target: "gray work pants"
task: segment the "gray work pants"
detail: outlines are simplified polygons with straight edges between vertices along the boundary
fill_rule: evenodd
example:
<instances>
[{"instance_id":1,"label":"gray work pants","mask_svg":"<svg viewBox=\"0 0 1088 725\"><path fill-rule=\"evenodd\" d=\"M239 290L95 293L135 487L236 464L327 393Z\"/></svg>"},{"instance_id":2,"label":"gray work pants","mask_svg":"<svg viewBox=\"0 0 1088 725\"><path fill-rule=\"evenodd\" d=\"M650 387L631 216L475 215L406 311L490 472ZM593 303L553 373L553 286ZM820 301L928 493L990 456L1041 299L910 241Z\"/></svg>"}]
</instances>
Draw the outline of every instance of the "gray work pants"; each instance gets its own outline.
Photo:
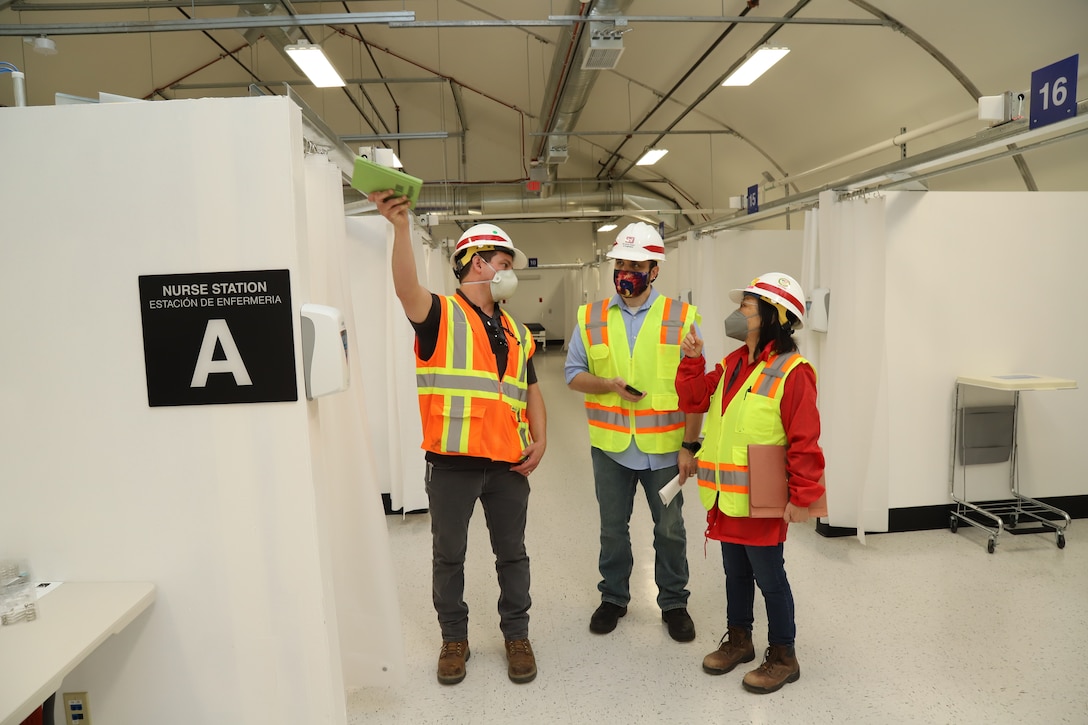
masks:
<instances>
[{"instance_id":1,"label":"gray work pants","mask_svg":"<svg viewBox=\"0 0 1088 725\"><path fill-rule=\"evenodd\" d=\"M500 592L498 603L500 629L507 640L528 639L530 570L524 535L530 486L526 477L510 471L508 463L496 462L473 469L444 468L441 462L428 462L426 488L429 500L432 536L432 597L444 641L467 640L469 608L464 600L464 564L466 556L469 524L477 499L481 502L490 536Z\"/></svg>"}]
</instances>

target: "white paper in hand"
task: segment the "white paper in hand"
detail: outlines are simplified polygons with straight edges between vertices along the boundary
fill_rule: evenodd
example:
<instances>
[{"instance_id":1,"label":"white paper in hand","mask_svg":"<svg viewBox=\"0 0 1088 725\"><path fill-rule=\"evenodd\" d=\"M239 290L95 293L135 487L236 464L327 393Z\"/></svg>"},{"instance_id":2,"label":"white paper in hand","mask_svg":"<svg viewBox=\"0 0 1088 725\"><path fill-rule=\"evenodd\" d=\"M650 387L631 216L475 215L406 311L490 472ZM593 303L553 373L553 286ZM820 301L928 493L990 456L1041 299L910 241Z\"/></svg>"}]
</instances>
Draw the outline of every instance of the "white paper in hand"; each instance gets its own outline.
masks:
<instances>
[{"instance_id":1,"label":"white paper in hand","mask_svg":"<svg viewBox=\"0 0 1088 725\"><path fill-rule=\"evenodd\" d=\"M659 495L664 505L668 506L675 496L681 491L680 478L679 474L671 480L659 491Z\"/></svg>"}]
</instances>

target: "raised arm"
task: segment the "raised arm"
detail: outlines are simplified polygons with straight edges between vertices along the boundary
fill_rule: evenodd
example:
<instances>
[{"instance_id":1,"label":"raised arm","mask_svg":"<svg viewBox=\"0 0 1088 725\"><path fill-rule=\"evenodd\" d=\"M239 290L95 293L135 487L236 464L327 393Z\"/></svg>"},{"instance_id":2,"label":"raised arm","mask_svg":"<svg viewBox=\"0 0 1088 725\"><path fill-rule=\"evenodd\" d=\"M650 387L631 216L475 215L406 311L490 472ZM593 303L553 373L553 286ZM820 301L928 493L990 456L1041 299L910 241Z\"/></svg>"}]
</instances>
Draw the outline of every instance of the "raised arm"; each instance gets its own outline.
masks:
<instances>
[{"instance_id":1,"label":"raised arm","mask_svg":"<svg viewBox=\"0 0 1088 725\"><path fill-rule=\"evenodd\" d=\"M391 266L395 291L409 320L416 323L421 323L426 319L432 303L431 293L419 283L411 240L408 198L395 195L392 191L370 192L367 199L377 205L379 212L394 226L394 237Z\"/></svg>"}]
</instances>

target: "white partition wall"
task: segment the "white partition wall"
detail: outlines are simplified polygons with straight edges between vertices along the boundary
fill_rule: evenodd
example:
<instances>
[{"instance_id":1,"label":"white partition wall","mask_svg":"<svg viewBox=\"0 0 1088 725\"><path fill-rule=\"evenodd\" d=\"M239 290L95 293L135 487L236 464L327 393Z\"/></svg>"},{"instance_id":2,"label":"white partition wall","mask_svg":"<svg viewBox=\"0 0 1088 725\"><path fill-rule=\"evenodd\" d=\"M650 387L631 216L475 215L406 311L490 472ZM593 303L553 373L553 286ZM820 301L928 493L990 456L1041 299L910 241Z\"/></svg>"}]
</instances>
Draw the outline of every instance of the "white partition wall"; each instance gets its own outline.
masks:
<instances>
[{"instance_id":1,"label":"white partition wall","mask_svg":"<svg viewBox=\"0 0 1088 725\"><path fill-rule=\"evenodd\" d=\"M424 485L424 456L415 375L414 332L394 291L391 272L392 227L383 217L375 216L347 218L348 264L354 296L356 334L359 340L358 353L361 369L360 385L367 391L364 407L369 424L369 439L379 490L390 495L391 509L407 512L427 509L429 505ZM419 277L426 285L428 265L437 265L436 274L450 272L442 264L442 255L421 244L418 239L414 240Z\"/></svg>"},{"instance_id":2,"label":"white partition wall","mask_svg":"<svg viewBox=\"0 0 1088 725\"><path fill-rule=\"evenodd\" d=\"M1078 464L1088 368L1086 341L1079 329L1081 279L1088 260L1080 222L1088 196L1079 192L1018 193L891 192L865 199L835 202L831 193L822 196L816 271L821 285L831 289L829 330L826 337L811 333L821 359L821 409L827 450L831 525L886 531L888 509L948 505L954 380L959 375L1041 374L1078 380L1080 390L1022 393L1018 459L1022 493L1035 497L1083 495L1086 491ZM968 471L973 501L1008 498L1009 464L972 465ZM977 393L967 404L984 405L1010 401Z\"/></svg>"},{"instance_id":3,"label":"white partition wall","mask_svg":"<svg viewBox=\"0 0 1088 725\"><path fill-rule=\"evenodd\" d=\"M325 577L333 582L339 638L338 643L346 688L402 683L404 676L403 645L393 569L380 494L380 484L392 470L398 474L398 448L388 446L388 430L396 430L396 405L386 400L386 382L370 362L372 352L391 354L393 347L374 343L386 339L379 310L390 305L391 292L382 284L352 285L353 269L370 267L367 261L354 258L343 215L343 182L340 170L321 153L306 157L307 247L311 302L337 307L343 313L349 340L350 389L340 394L324 396L309 405L322 562L328 562ZM382 406L382 416L371 416L374 406ZM383 237L376 248L386 249Z\"/></svg>"},{"instance_id":4,"label":"white partition wall","mask_svg":"<svg viewBox=\"0 0 1088 725\"><path fill-rule=\"evenodd\" d=\"M1019 467L1023 493L1035 497L1088 494L1082 473L1083 430L1088 392L1088 343L1082 329L1084 276L1088 263L1083 221L1088 195L1082 192L928 193L887 193L887 304L889 408L908 414L892 416L890 425L889 502L892 508L947 503L953 381L957 375L1041 374L1077 380L1079 389L1022 393L1019 438ZM992 464L970 467L971 485L979 500L1008 497L1008 465Z\"/></svg>"},{"instance_id":5,"label":"white partition wall","mask_svg":"<svg viewBox=\"0 0 1088 725\"><path fill-rule=\"evenodd\" d=\"M367 567L352 567L350 559L366 551L329 551L342 546L336 523L324 518L337 477L350 465L313 426L326 426L317 403L305 402L297 310L310 297L315 271L305 243L316 227L308 220L300 112L283 97L0 109L0 224L0 314L6 342L0 348L0 404L5 414L0 449L5 504L0 509L0 551L29 556L39 578L59 580L148 580L158 587L155 604L121 634L110 639L65 681L64 689L89 692L95 721L117 725L216 723L343 723L346 719L339 629L348 617L369 615L365 604L337 609L337 595L351 599L351 590L334 582L338 569L363 580ZM148 407L142 342L139 275L289 269L298 380L298 402ZM369 588L391 587L391 581L366 581ZM349 640L345 656L358 646Z\"/></svg>"}]
</instances>

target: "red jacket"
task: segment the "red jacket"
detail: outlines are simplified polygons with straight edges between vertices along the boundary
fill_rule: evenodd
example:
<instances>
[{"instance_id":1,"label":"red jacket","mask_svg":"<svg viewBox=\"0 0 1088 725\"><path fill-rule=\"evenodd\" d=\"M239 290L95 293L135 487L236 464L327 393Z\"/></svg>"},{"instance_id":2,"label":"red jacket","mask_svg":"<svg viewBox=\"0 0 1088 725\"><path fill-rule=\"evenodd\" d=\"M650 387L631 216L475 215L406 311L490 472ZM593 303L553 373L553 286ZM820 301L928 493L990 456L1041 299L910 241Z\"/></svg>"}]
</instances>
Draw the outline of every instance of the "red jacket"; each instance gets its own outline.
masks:
<instances>
[{"instance_id":1,"label":"red jacket","mask_svg":"<svg viewBox=\"0 0 1088 725\"><path fill-rule=\"evenodd\" d=\"M790 480L790 502L799 507L808 507L825 491L818 481L823 476L825 463L822 450L819 446L820 420L816 402L817 395L815 370L809 364L801 364L786 377L780 411L787 438L788 453L786 465ZM720 401L720 408L710 414L723 415L726 407L760 360L767 360L773 349L771 342L752 364L748 364L748 349L745 345L732 352L709 373L704 374L705 358L684 357L677 372L676 385L681 410L687 413L703 413L708 411L711 397L727 370L732 383ZM781 519L739 518L727 516L715 507L708 512L707 538L746 545L773 546L785 541L789 523Z\"/></svg>"}]
</instances>

